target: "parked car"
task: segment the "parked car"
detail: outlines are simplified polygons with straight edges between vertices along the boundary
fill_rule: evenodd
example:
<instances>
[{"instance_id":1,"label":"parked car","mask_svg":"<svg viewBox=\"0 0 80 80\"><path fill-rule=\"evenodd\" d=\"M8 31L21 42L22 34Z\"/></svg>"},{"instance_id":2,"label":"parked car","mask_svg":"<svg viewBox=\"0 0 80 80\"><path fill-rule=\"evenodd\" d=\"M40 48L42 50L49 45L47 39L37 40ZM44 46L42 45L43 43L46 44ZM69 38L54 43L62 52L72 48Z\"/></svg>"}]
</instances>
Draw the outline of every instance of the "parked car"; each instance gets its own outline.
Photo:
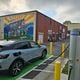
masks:
<instances>
[{"instance_id":1,"label":"parked car","mask_svg":"<svg viewBox=\"0 0 80 80\"><path fill-rule=\"evenodd\" d=\"M0 71L3 70L8 70L10 75L14 76L18 75L21 71L25 63L33 59L38 58L45 58L47 54L47 49L45 45L37 45L39 44L33 41L28 41L24 40L22 41L16 41L9 43L11 44L0 45Z\"/></svg>"}]
</instances>

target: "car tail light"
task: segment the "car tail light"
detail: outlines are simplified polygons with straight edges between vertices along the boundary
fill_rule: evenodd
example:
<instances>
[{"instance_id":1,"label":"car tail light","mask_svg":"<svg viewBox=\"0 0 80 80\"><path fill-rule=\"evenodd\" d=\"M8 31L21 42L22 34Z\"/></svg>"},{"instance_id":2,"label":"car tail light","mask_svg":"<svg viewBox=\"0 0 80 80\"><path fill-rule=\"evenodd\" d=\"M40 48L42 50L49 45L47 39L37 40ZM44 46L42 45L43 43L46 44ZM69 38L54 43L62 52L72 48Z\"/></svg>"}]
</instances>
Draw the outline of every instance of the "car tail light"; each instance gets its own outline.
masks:
<instances>
[{"instance_id":1,"label":"car tail light","mask_svg":"<svg viewBox=\"0 0 80 80\"><path fill-rule=\"evenodd\" d=\"M8 57L10 55L8 54L4 54L6 55L0 54L0 59L4 59Z\"/></svg>"}]
</instances>

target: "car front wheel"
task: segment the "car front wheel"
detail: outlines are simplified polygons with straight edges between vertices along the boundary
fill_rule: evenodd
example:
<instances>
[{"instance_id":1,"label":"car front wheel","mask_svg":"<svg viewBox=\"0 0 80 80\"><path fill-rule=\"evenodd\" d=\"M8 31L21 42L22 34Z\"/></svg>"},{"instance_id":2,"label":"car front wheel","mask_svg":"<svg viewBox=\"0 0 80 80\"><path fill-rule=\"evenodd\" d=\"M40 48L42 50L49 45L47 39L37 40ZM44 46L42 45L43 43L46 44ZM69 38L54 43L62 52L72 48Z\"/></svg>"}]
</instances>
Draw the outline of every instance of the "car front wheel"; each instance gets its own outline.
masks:
<instances>
[{"instance_id":1,"label":"car front wheel","mask_svg":"<svg viewBox=\"0 0 80 80\"><path fill-rule=\"evenodd\" d=\"M47 53L47 51L45 50L42 52L41 59L44 59L46 57Z\"/></svg>"},{"instance_id":2,"label":"car front wheel","mask_svg":"<svg viewBox=\"0 0 80 80\"><path fill-rule=\"evenodd\" d=\"M15 76L19 74L19 73L22 69L23 65L23 61L21 60L17 60L13 62L9 69L9 73L10 75Z\"/></svg>"}]
</instances>

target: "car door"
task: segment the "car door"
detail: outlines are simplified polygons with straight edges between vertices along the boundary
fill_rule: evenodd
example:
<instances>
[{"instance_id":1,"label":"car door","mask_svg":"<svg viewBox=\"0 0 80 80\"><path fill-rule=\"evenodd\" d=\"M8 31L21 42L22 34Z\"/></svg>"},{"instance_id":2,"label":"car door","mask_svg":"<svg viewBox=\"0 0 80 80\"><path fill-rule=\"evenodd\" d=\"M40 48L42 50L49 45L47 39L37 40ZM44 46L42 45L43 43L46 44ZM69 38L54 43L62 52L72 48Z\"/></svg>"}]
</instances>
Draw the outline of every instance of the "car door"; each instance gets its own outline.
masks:
<instances>
[{"instance_id":1,"label":"car door","mask_svg":"<svg viewBox=\"0 0 80 80\"><path fill-rule=\"evenodd\" d=\"M32 41L30 42L31 48L31 54L30 52L31 58L33 58L40 57L41 55L41 48L36 42Z\"/></svg>"},{"instance_id":2,"label":"car door","mask_svg":"<svg viewBox=\"0 0 80 80\"><path fill-rule=\"evenodd\" d=\"M33 59L32 58L30 54L31 54L31 49L29 48L31 48L28 43L29 42L26 42L19 44L14 48L17 49L18 52L22 52L21 53L20 57L24 59L26 61L31 60L29 59Z\"/></svg>"}]
</instances>

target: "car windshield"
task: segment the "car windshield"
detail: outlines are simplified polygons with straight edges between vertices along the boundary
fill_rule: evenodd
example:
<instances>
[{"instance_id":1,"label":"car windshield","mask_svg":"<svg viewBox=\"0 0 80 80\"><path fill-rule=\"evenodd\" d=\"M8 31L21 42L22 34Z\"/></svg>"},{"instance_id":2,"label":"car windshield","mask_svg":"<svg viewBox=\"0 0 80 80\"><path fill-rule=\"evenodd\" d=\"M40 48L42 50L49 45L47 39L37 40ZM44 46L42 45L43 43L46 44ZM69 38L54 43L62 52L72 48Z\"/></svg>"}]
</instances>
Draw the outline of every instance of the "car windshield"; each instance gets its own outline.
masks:
<instances>
[{"instance_id":1,"label":"car windshield","mask_svg":"<svg viewBox=\"0 0 80 80\"><path fill-rule=\"evenodd\" d=\"M10 44L0 45L0 51L5 50L11 49L12 48L12 44L14 43Z\"/></svg>"}]
</instances>

